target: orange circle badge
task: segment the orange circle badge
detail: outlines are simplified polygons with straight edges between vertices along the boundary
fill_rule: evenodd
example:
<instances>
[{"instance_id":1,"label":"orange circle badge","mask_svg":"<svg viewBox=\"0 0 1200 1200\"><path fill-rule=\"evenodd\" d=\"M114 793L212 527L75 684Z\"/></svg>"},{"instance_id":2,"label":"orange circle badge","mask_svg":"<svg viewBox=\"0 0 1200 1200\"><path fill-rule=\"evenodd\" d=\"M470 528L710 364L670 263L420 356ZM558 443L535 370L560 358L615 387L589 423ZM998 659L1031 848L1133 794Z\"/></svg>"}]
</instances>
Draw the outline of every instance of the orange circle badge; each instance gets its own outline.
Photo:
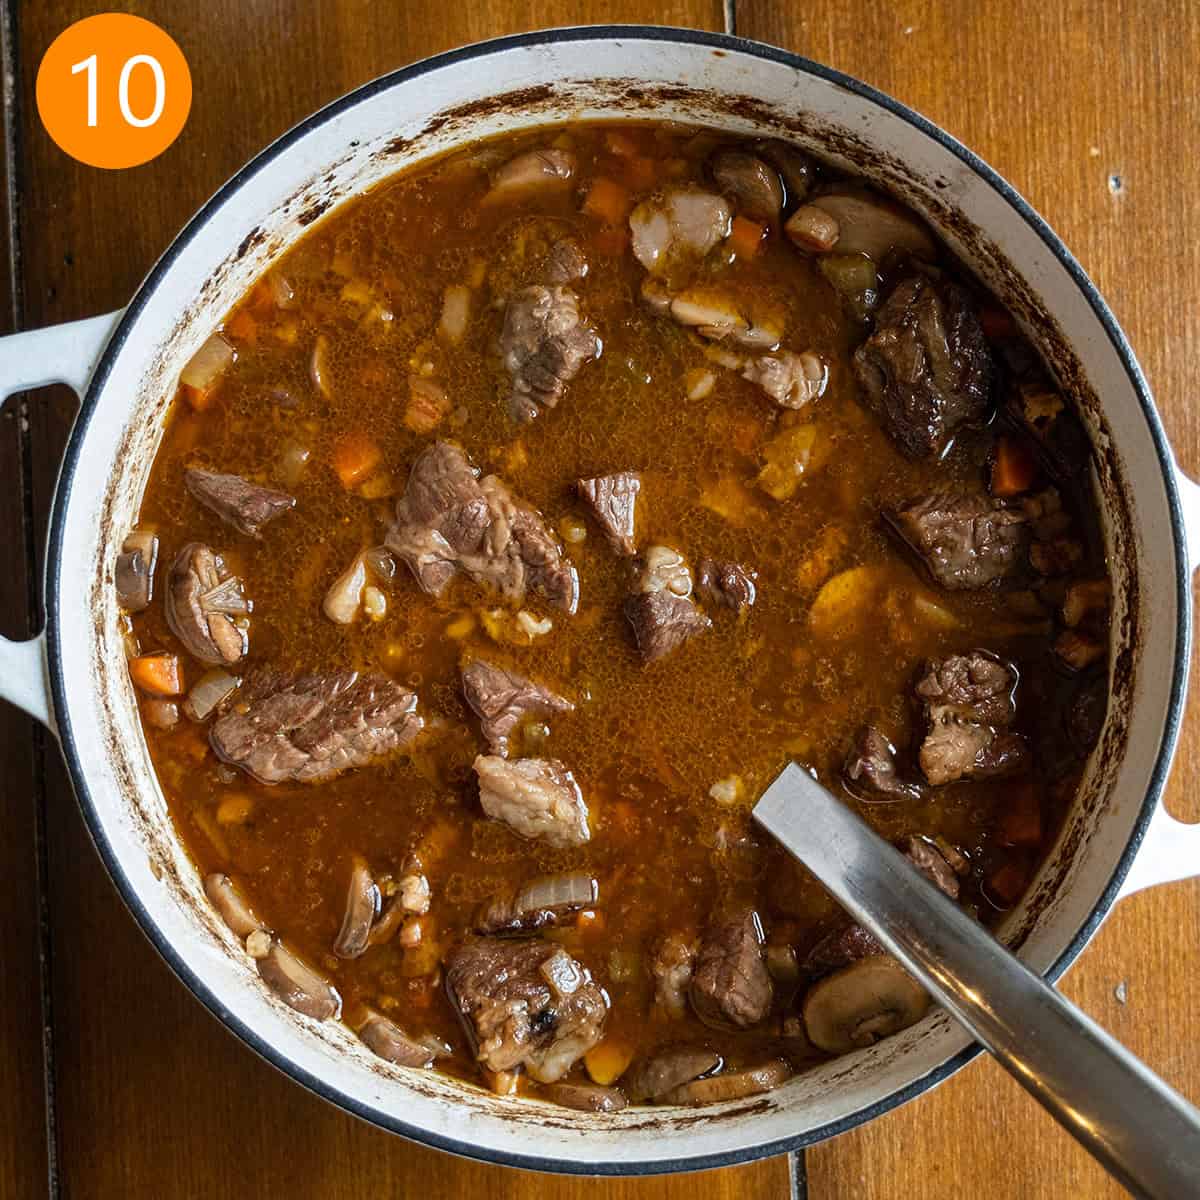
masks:
<instances>
[{"instance_id":1,"label":"orange circle badge","mask_svg":"<svg viewBox=\"0 0 1200 1200\"><path fill-rule=\"evenodd\" d=\"M126 13L104 13L73 23L53 41L40 63L36 83L36 103L43 125L56 144L71 157L89 165L111 169L131 167L149 161L169 147L182 130L190 110L192 86L188 65L177 43L155 23Z\"/></svg>"}]
</instances>

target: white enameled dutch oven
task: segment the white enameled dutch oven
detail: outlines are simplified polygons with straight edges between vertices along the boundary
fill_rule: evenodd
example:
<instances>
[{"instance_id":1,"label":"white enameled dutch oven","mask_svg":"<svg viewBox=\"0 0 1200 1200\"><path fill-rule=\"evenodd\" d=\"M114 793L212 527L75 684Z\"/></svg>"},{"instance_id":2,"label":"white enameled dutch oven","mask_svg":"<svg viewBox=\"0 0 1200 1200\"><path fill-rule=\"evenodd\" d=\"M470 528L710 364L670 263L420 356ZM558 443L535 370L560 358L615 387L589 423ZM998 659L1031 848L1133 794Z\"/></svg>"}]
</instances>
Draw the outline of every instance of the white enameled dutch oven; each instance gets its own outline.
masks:
<instances>
[{"instance_id":1,"label":"white enameled dutch oven","mask_svg":"<svg viewBox=\"0 0 1200 1200\"><path fill-rule=\"evenodd\" d=\"M0 339L0 384L6 393L60 380L84 398L56 490L46 570L47 631L30 642L0 644L0 693L57 732L88 825L115 884L152 942L194 994L252 1048L308 1088L368 1121L431 1145L495 1162L564 1172L645 1173L728 1164L801 1146L846 1130L917 1095L966 1063L978 1049L941 1011L876 1047L827 1063L767 1095L698 1110L658 1109L595 1115L495 1096L436 1074L393 1067L370 1055L343 1025L300 1017L266 992L242 947L216 918L175 835L147 754L125 663L112 578L115 555L136 514L181 367L258 274L332 207L424 157L487 135L566 118L672 119L710 124L739 134L787 137L867 176L918 210L1019 318L1079 407L1090 435L1115 590L1111 711L1074 811L1025 902L1001 931L1027 963L1053 980L1071 964L1117 899L1135 889L1200 871L1200 831L1169 818L1160 801L1177 734L1187 675L1191 621L1190 567L1200 555L1200 492L1178 472L1135 357L1104 302L1064 246L1012 188L963 146L904 106L843 75L774 48L711 34L646 27L604 27L534 33L458 50L383 77L320 111L267 149L224 186L176 238L123 313Z\"/></svg>"}]
</instances>

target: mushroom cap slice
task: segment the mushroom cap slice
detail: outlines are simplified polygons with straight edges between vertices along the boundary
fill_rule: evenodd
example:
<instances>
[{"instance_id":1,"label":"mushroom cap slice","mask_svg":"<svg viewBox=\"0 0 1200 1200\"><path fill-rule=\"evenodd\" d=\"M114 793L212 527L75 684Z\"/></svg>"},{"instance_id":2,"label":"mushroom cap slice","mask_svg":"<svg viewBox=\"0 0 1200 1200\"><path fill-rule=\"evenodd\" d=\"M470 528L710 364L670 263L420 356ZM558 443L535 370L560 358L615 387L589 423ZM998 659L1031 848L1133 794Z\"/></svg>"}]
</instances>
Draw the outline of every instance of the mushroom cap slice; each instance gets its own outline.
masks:
<instances>
[{"instance_id":1,"label":"mushroom cap slice","mask_svg":"<svg viewBox=\"0 0 1200 1200\"><path fill-rule=\"evenodd\" d=\"M336 1017L341 1013L341 997L329 982L275 939L266 955L255 962L262 979L281 1001L302 1014L321 1021Z\"/></svg>"},{"instance_id":2,"label":"mushroom cap slice","mask_svg":"<svg viewBox=\"0 0 1200 1200\"><path fill-rule=\"evenodd\" d=\"M380 891L365 860L360 856L354 855L353 863L342 924L333 946L334 955L343 959L352 959L361 956L367 948L372 927L380 912L382 900Z\"/></svg>"},{"instance_id":3,"label":"mushroom cap slice","mask_svg":"<svg viewBox=\"0 0 1200 1200\"><path fill-rule=\"evenodd\" d=\"M243 940L257 930L265 927L238 888L226 874L216 871L206 877L203 884L206 895L226 924L237 937Z\"/></svg>"},{"instance_id":4,"label":"mushroom cap slice","mask_svg":"<svg viewBox=\"0 0 1200 1200\"><path fill-rule=\"evenodd\" d=\"M810 988L803 1002L803 1018L809 1037L816 1046L830 1053L839 1054L866 1047L915 1023L924 1016L930 1005L930 997L893 957L885 955L876 955L858 961L824 978Z\"/></svg>"},{"instance_id":5,"label":"mushroom cap slice","mask_svg":"<svg viewBox=\"0 0 1200 1200\"><path fill-rule=\"evenodd\" d=\"M741 150L724 149L717 152L710 161L710 170L715 181L724 193L734 198L740 211L751 217L770 223L778 222L785 198L784 187L777 170L754 155Z\"/></svg>"},{"instance_id":6,"label":"mushroom cap slice","mask_svg":"<svg viewBox=\"0 0 1200 1200\"><path fill-rule=\"evenodd\" d=\"M638 1060L622 1077L623 1088L632 1102L656 1101L668 1093L689 1082L720 1068L723 1061L718 1054L702 1046L681 1045L664 1048L648 1058Z\"/></svg>"},{"instance_id":7,"label":"mushroom cap slice","mask_svg":"<svg viewBox=\"0 0 1200 1200\"><path fill-rule=\"evenodd\" d=\"M623 1092L618 1088L595 1085L566 1083L556 1083L543 1086L543 1093L547 1099L560 1105L582 1111L601 1112L614 1112L625 1108L628 1102Z\"/></svg>"},{"instance_id":8,"label":"mushroom cap slice","mask_svg":"<svg viewBox=\"0 0 1200 1200\"><path fill-rule=\"evenodd\" d=\"M404 1032L396 1023L373 1011L369 1011L368 1017L358 1030L358 1036L373 1053L389 1062L403 1066L423 1068L431 1066L437 1055L434 1049L417 1041Z\"/></svg>"},{"instance_id":9,"label":"mushroom cap slice","mask_svg":"<svg viewBox=\"0 0 1200 1200\"><path fill-rule=\"evenodd\" d=\"M662 1103L685 1105L698 1105L738 1099L767 1092L779 1086L793 1075L792 1069L779 1060L771 1060L754 1067L712 1075L683 1084L661 1098Z\"/></svg>"}]
</instances>

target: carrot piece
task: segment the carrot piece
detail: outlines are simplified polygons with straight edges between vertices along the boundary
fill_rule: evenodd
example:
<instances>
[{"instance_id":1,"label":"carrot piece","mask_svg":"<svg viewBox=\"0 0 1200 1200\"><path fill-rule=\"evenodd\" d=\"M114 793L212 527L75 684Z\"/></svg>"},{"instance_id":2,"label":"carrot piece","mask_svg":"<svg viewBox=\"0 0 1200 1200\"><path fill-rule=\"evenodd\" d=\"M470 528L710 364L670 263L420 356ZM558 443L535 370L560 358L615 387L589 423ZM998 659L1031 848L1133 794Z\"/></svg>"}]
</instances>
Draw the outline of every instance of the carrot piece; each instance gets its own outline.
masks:
<instances>
[{"instance_id":1,"label":"carrot piece","mask_svg":"<svg viewBox=\"0 0 1200 1200\"><path fill-rule=\"evenodd\" d=\"M739 215L733 219L728 242L729 247L739 258L750 259L757 254L767 232L765 226L744 216Z\"/></svg>"},{"instance_id":2,"label":"carrot piece","mask_svg":"<svg viewBox=\"0 0 1200 1200\"><path fill-rule=\"evenodd\" d=\"M658 166L655 160L641 155L635 155L624 160L622 174L626 185L634 192L644 192L654 187L658 179Z\"/></svg>"},{"instance_id":3,"label":"carrot piece","mask_svg":"<svg viewBox=\"0 0 1200 1200\"><path fill-rule=\"evenodd\" d=\"M1015 860L1009 860L991 872L985 880L985 887L992 901L1002 907L1010 907L1015 904L1027 885L1029 874L1028 866Z\"/></svg>"},{"instance_id":4,"label":"carrot piece","mask_svg":"<svg viewBox=\"0 0 1200 1200\"><path fill-rule=\"evenodd\" d=\"M612 226L620 225L626 218L632 205L632 198L628 190L612 180L605 177L599 177L592 184L582 206L584 212Z\"/></svg>"},{"instance_id":5,"label":"carrot piece","mask_svg":"<svg viewBox=\"0 0 1200 1200\"><path fill-rule=\"evenodd\" d=\"M982 308L979 313L979 319L982 330L986 338L993 340L1017 337L1019 331L1013 318L1007 310L995 306L987 305Z\"/></svg>"},{"instance_id":6,"label":"carrot piece","mask_svg":"<svg viewBox=\"0 0 1200 1200\"><path fill-rule=\"evenodd\" d=\"M996 497L1011 497L1030 490L1036 481L1037 465L1032 448L1027 440L1005 435L998 439L992 466L990 491Z\"/></svg>"},{"instance_id":7,"label":"carrot piece","mask_svg":"<svg viewBox=\"0 0 1200 1200\"><path fill-rule=\"evenodd\" d=\"M584 1064L588 1074L595 1083L604 1086L610 1086L624 1073L632 1060L633 1049L617 1039L609 1037L601 1041L584 1055Z\"/></svg>"},{"instance_id":8,"label":"carrot piece","mask_svg":"<svg viewBox=\"0 0 1200 1200\"><path fill-rule=\"evenodd\" d=\"M376 442L362 431L354 431L341 438L335 445L333 456L333 465L344 488L350 489L371 475L382 461L382 451Z\"/></svg>"},{"instance_id":9,"label":"carrot piece","mask_svg":"<svg viewBox=\"0 0 1200 1200\"><path fill-rule=\"evenodd\" d=\"M161 653L142 656L130 660L130 673L135 685L148 694L158 696L176 696L183 692L182 676L178 658L175 654Z\"/></svg>"},{"instance_id":10,"label":"carrot piece","mask_svg":"<svg viewBox=\"0 0 1200 1200\"><path fill-rule=\"evenodd\" d=\"M629 134L619 131L608 131L605 136L606 148L614 154L624 157L631 157L639 154L639 146Z\"/></svg>"},{"instance_id":11,"label":"carrot piece","mask_svg":"<svg viewBox=\"0 0 1200 1200\"><path fill-rule=\"evenodd\" d=\"M256 343L258 336L258 329L257 322L254 317L247 309L243 308L227 321L224 326L224 331L232 336L236 341L251 345Z\"/></svg>"},{"instance_id":12,"label":"carrot piece","mask_svg":"<svg viewBox=\"0 0 1200 1200\"><path fill-rule=\"evenodd\" d=\"M1012 790L1000 826L1000 838L1003 845L1037 848L1042 842L1042 818L1040 802L1035 786L1029 781Z\"/></svg>"},{"instance_id":13,"label":"carrot piece","mask_svg":"<svg viewBox=\"0 0 1200 1200\"><path fill-rule=\"evenodd\" d=\"M629 243L629 234L626 228L603 227L591 240L596 252L605 257L618 258L623 255Z\"/></svg>"}]
</instances>

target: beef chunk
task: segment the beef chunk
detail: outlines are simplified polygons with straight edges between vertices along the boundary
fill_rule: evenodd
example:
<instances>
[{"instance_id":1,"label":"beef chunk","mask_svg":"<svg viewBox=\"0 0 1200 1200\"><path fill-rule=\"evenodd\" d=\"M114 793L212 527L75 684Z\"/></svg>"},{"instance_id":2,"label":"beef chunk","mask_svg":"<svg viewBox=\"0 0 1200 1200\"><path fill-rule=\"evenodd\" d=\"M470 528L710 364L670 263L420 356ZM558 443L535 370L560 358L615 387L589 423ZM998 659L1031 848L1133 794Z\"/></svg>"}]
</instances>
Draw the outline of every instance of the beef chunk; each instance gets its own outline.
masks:
<instances>
[{"instance_id":1,"label":"beef chunk","mask_svg":"<svg viewBox=\"0 0 1200 1200\"><path fill-rule=\"evenodd\" d=\"M447 989L473 1042L477 1060L495 1073L524 1067L533 1078L544 1083L557 1082L601 1038L609 1004L602 990L593 982L588 971L556 943L540 939L526 941L479 937L462 944L447 958Z\"/></svg>"},{"instance_id":2,"label":"beef chunk","mask_svg":"<svg viewBox=\"0 0 1200 1200\"><path fill-rule=\"evenodd\" d=\"M762 931L757 914L752 909L742 909L718 919L708 928L701 942L691 986L692 1004L698 1016L708 1024L745 1028L761 1022L769 1012L773 997L773 985L764 960Z\"/></svg>"},{"instance_id":3,"label":"beef chunk","mask_svg":"<svg viewBox=\"0 0 1200 1200\"><path fill-rule=\"evenodd\" d=\"M639 651L645 662L653 661L674 650L692 635L710 627L712 621L699 610L691 599L692 587L691 571L680 553L668 546L654 545L645 552L633 594L625 600L625 614L632 627Z\"/></svg>"},{"instance_id":4,"label":"beef chunk","mask_svg":"<svg viewBox=\"0 0 1200 1200\"><path fill-rule=\"evenodd\" d=\"M474 928L476 932L488 934L522 932L530 932L554 924L595 903L599 897L596 879L584 870L537 877L518 887L493 896L481 905L475 917Z\"/></svg>"},{"instance_id":5,"label":"beef chunk","mask_svg":"<svg viewBox=\"0 0 1200 1200\"><path fill-rule=\"evenodd\" d=\"M892 526L923 561L934 581L950 590L976 589L1028 575L1031 530L1024 512L983 494L936 494L908 504L885 515Z\"/></svg>"},{"instance_id":6,"label":"beef chunk","mask_svg":"<svg viewBox=\"0 0 1200 1200\"><path fill-rule=\"evenodd\" d=\"M478 756L473 765L479 780L481 805L488 816L505 822L517 833L527 838L539 838L550 845L559 847L582 844L589 840L588 809L572 773L560 761L529 758L510 760L496 756Z\"/></svg>"},{"instance_id":7,"label":"beef chunk","mask_svg":"<svg viewBox=\"0 0 1200 1200\"><path fill-rule=\"evenodd\" d=\"M935 282L918 274L899 283L877 313L873 335L855 352L854 371L867 403L904 454L913 459L940 456L961 425L982 422L987 412L993 373L991 354L966 291L949 281Z\"/></svg>"},{"instance_id":8,"label":"beef chunk","mask_svg":"<svg viewBox=\"0 0 1200 1200\"><path fill-rule=\"evenodd\" d=\"M899 843L899 847L908 859L940 890L952 900L957 900L960 889L959 880L948 861L932 842L917 836L909 836Z\"/></svg>"},{"instance_id":9,"label":"beef chunk","mask_svg":"<svg viewBox=\"0 0 1200 1200\"><path fill-rule=\"evenodd\" d=\"M239 767L262 783L324 781L347 769L363 765L410 743L423 728L415 694L382 675L362 675L349 670L299 676L286 674L271 668L260 668L250 675L234 702L214 723L209 737L219 759Z\"/></svg>"},{"instance_id":10,"label":"beef chunk","mask_svg":"<svg viewBox=\"0 0 1200 1200\"><path fill-rule=\"evenodd\" d=\"M564 285L583 279L587 274L589 266L586 256L577 242L569 238L564 238L554 243L543 266L542 272L544 282L550 285Z\"/></svg>"},{"instance_id":11,"label":"beef chunk","mask_svg":"<svg viewBox=\"0 0 1200 1200\"><path fill-rule=\"evenodd\" d=\"M519 675L480 660L475 660L462 668L463 693L469 705L480 719L482 731L494 753L507 757L509 736L526 717L545 717L574 710L574 704L550 690Z\"/></svg>"},{"instance_id":12,"label":"beef chunk","mask_svg":"<svg viewBox=\"0 0 1200 1200\"><path fill-rule=\"evenodd\" d=\"M868 800L915 800L923 794L923 788L918 781L905 778L897 765L897 749L875 726L867 725L858 734L844 765L844 777L850 791L861 798Z\"/></svg>"},{"instance_id":13,"label":"beef chunk","mask_svg":"<svg viewBox=\"0 0 1200 1200\"><path fill-rule=\"evenodd\" d=\"M258 537L262 526L294 506L297 501L288 494L254 484L237 475L217 473L194 468L184 471L184 483L187 491L198 501L213 512L226 524L238 531L252 537Z\"/></svg>"},{"instance_id":14,"label":"beef chunk","mask_svg":"<svg viewBox=\"0 0 1200 1200\"><path fill-rule=\"evenodd\" d=\"M729 204L720 196L697 188L673 188L662 194L643 201L633 210L629 219L633 253L642 266L653 275L669 275L688 265L693 265L706 256L729 232L732 214Z\"/></svg>"},{"instance_id":15,"label":"beef chunk","mask_svg":"<svg viewBox=\"0 0 1200 1200\"><path fill-rule=\"evenodd\" d=\"M422 589L439 596L459 570L473 580L498 591L510 602L521 603L528 587L543 594L550 604L571 614L578 604L578 575L539 514L515 498L504 483L493 475L480 479L461 448L441 440L424 450L413 464L404 496L397 502L396 519L386 538L387 546L408 563Z\"/></svg>"},{"instance_id":16,"label":"beef chunk","mask_svg":"<svg viewBox=\"0 0 1200 1200\"><path fill-rule=\"evenodd\" d=\"M501 355L511 378L509 401L511 415L520 422L532 421L543 409L552 409L558 404L568 384L588 361L598 356L601 350L601 341L596 331L580 314L577 294L562 285L544 286L539 284L522 289L508 300L500 341Z\"/></svg>"},{"instance_id":17,"label":"beef chunk","mask_svg":"<svg viewBox=\"0 0 1200 1200\"><path fill-rule=\"evenodd\" d=\"M917 697L924 702L929 731L919 750L920 767L931 784L939 785L962 779L988 778L1018 773L1029 765L1029 749L1023 738L1009 729L1015 717L1014 694L1018 678L1014 668L982 650L931 662L916 686Z\"/></svg>"},{"instance_id":18,"label":"beef chunk","mask_svg":"<svg viewBox=\"0 0 1200 1200\"><path fill-rule=\"evenodd\" d=\"M604 476L577 480L576 490L603 531L614 551L621 556L632 557L636 552L635 539L635 508L641 484L637 472L625 471Z\"/></svg>"},{"instance_id":19,"label":"beef chunk","mask_svg":"<svg viewBox=\"0 0 1200 1200\"><path fill-rule=\"evenodd\" d=\"M243 658L248 648L244 618L251 611L240 579L228 570L221 556L202 543L194 542L182 547L171 568L165 595L165 616L170 629L192 655L200 661L212 665L232 665Z\"/></svg>"},{"instance_id":20,"label":"beef chunk","mask_svg":"<svg viewBox=\"0 0 1200 1200\"><path fill-rule=\"evenodd\" d=\"M657 944L651 963L651 971L655 985L655 999L665 1012L676 1019L686 1015L686 999L692 980L698 943L679 933L669 933Z\"/></svg>"},{"instance_id":21,"label":"beef chunk","mask_svg":"<svg viewBox=\"0 0 1200 1200\"><path fill-rule=\"evenodd\" d=\"M756 583L757 573L733 562L717 562L711 559L704 559L699 562L698 577L698 587L711 602L728 607L738 614L754 605L756 598Z\"/></svg>"}]
</instances>

